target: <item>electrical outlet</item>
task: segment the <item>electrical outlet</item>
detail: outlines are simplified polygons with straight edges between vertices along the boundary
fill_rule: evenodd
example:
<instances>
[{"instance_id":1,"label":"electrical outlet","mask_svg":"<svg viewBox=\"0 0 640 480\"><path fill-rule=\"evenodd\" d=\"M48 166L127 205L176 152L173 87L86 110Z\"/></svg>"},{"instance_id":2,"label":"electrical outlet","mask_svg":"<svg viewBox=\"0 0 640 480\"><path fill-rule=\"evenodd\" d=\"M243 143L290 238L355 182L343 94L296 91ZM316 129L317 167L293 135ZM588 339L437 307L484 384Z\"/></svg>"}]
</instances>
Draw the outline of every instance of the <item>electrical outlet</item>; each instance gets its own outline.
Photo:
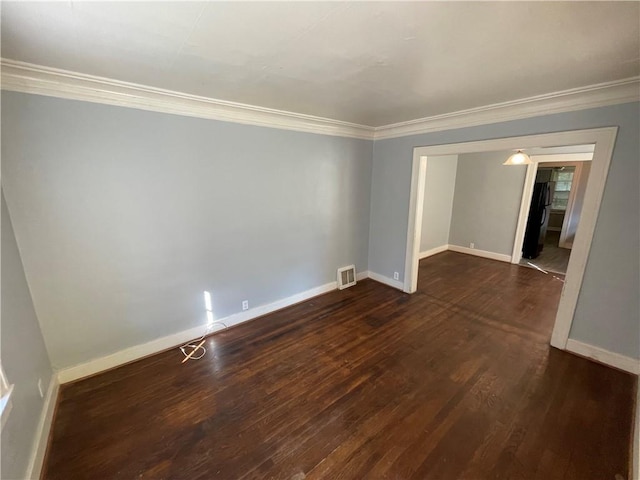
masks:
<instances>
[{"instance_id":1,"label":"electrical outlet","mask_svg":"<svg viewBox=\"0 0 640 480\"><path fill-rule=\"evenodd\" d=\"M394 280L399 280L399 274L398 272L394 272L393 276L394 278Z\"/></svg>"},{"instance_id":2,"label":"electrical outlet","mask_svg":"<svg viewBox=\"0 0 640 480\"><path fill-rule=\"evenodd\" d=\"M242 302L242 310L244 311L249 309L249 305L248 300L246 300Z\"/></svg>"},{"instance_id":3,"label":"electrical outlet","mask_svg":"<svg viewBox=\"0 0 640 480\"><path fill-rule=\"evenodd\" d=\"M37 385L39 393L42 399L44 396L44 394L42 384L42 380L40 379L38 379Z\"/></svg>"},{"instance_id":4,"label":"electrical outlet","mask_svg":"<svg viewBox=\"0 0 640 480\"><path fill-rule=\"evenodd\" d=\"M470 244L470 248L474 249L475 247L475 245L472 241Z\"/></svg>"}]
</instances>

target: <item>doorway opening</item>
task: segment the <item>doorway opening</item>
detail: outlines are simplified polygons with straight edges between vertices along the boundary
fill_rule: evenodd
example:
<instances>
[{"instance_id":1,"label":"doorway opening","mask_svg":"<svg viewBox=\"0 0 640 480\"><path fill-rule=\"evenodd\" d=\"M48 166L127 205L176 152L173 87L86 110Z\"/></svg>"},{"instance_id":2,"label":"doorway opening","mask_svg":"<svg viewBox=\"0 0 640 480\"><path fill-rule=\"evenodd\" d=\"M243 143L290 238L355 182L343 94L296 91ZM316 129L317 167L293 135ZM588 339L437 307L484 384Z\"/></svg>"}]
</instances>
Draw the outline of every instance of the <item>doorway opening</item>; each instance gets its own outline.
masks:
<instances>
[{"instance_id":1,"label":"doorway opening","mask_svg":"<svg viewBox=\"0 0 640 480\"><path fill-rule=\"evenodd\" d=\"M427 171L427 161L429 157L505 150L530 149L543 149L584 145L593 145L592 161L585 192L580 220L573 242L562 293L557 312L550 344L557 348L566 349L567 343L587 261L617 132L617 127L604 128L544 134L414 148L410 193L405 264L404 291L413 294L417 289L425 182ZM527 166L518 220L512 245L511 263L518 264L521 259L528 214L530 206L539 162L534 161ZM499 260L510 261L507 254ZM544 161L554 161L549 156ZM572 161L583 161L572 157Z\"/></svg>"},{"instance_id":2,"label":"doorway opening","mask_svg":"<svg viewBox=\"0 0 640 480\"><path fill-rule=\"evenodd\" d=\"M531 157L537 166L532 196L527 214L527 221L522 248L522 257L519 262L520 265L551 273L566 274L573 245L581 217L594 149L593 145L575 146L585 152L566 155L535 155Z\"/></svg>"}]
</instances>

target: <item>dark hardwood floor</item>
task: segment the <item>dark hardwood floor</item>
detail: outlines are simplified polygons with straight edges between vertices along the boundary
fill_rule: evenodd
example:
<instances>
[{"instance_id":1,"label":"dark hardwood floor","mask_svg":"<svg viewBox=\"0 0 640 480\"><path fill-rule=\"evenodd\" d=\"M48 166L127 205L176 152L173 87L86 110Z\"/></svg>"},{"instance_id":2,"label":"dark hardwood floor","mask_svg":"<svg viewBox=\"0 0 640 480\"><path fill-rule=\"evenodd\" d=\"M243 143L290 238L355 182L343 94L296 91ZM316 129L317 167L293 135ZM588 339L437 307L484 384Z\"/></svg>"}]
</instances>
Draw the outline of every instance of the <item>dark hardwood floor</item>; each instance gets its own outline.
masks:
<instances>
[{"instance_id":1,"label":"dark hardwood floor","mask_svg":"<svg viewBox=\"0 0 640 480\"><path fill-rule=\"evenodd\" d=\"M446 251L421 262L418 292L411 296L367 279L351 289L333 292L209 337L205 358L181 364L182 354L176 349L62 387L43 477L47 479L409 479L560 478L614 480L616 473L627 479L635 377L551 348L548 344L562 281L531 269Z\"/></svg>"}]
</instances>

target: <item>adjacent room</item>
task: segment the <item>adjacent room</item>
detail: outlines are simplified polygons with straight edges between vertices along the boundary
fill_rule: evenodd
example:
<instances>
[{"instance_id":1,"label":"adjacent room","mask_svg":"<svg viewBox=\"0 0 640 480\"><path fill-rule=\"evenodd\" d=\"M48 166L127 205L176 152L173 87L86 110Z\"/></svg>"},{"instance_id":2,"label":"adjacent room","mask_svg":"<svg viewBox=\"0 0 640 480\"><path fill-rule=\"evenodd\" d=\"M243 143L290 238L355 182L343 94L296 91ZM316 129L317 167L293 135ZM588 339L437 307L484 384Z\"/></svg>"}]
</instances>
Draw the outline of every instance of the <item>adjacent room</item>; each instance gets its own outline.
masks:
<instances>
[{"instance_id":1,"label":"adjacent room","mask_svg":"<svg viewBox=\"0 0 640 480\"><path fill-rule=\"evenodd\" d=\"M47 479L505 479L509 478L638 480L640 476L640 42L640 3L626 2L1 2L1 170L0 479Z\"/></svg>"},{"instance_id":2,"label":"adjacent room","mask_svg":"<svg viewBox=\"0 0 640 480\"><path fill-rule=\"evenodd\" d=\"M543 156L535 156L542 162L538 163L534 188L529 209L521 259L519 264L554 273L566 274L573 245L580 221L593 154L593 146L588 146L592 151L584 153L554 155L554 161L550 162Z\"/></svg>"},{"instance_id":3,"label":"adjacent room","mask_svg":"<svg viewBox=\"0 0 640 480\"><path fill-rule=\"evenodd\" d=\"M421 221L420 259L448 250L509 262L551 273L566 274L573 244L580 220L595 145L570 146L526 149L531 163L504 166L513 151L476 152L459 155L429 156L426 168L424 185L419 188L423 191ZM536 172L533 188L525 181L528 172ZM524 225L524 236L518 235L519 224Z\"/></svg>"}]
</instances>

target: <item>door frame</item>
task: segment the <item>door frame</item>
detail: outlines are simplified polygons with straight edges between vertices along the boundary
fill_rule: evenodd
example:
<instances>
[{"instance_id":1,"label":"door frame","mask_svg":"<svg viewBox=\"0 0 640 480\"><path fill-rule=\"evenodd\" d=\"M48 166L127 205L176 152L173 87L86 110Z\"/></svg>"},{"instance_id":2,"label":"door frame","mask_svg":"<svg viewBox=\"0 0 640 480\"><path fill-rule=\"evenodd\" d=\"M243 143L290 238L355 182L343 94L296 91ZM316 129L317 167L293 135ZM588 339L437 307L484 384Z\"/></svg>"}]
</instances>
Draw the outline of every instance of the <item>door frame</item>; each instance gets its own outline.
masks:
<instances>
[{"instance_id":1,"label":"door frame","mask_svg":"<svg viewBox=\"0 0 640 480\"><path fill-rule=\"evenodd\" d=\"M403 290L407 293L414 293L417 289L422 212L423 208L421 200L424 194L427 158L431 156L450 155L543 147L555 147L594 144L593 160L584 198L583 213L577 231L559 304L550 345L565 350L588 258L613 151L618 127L600 128L559 132L450 144L415 147L413 153L406 249L405 256L405 272ZM537 165L531 164L526 167L525 190L521 204L528 212ZM519 219L518 226L514 240L514 250L521 247L526 226L526 217L523 223ZM504 168L522 168L517 166L509 166ZM530 184L530 191L526 188Z\"/></svg>"},{"instance_id":2,"label":"door frame","mask_svg":"<svg viewBox=\"0 0 640 480\"><path fill-rule=\"evenodd\" d=\"M578 194L578 190L582 181L582 178L585 174L584 162L577 162L573 177L567 205L559 239L558 247L572 249L573 245L573 240L570 244L566 241L569 233L569 227L575 215L576 204L579 199ZM579 224L579 217L576 222Z\"/></svg>"}]
</instances>

